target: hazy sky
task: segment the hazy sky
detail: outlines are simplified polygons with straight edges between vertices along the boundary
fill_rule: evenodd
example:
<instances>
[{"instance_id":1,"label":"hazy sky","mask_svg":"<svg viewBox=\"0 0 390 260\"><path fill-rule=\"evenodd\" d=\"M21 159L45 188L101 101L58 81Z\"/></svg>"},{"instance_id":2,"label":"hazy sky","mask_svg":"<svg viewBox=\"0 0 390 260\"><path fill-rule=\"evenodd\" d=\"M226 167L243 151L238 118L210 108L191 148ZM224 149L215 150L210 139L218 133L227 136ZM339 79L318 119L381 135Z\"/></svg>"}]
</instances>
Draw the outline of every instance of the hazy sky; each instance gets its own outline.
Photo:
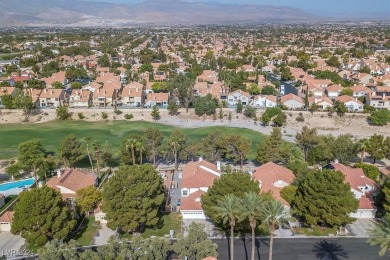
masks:
<instances>
[{"instance_id":1,"label":"hazy sky","mask_svg":"<svg viewBox=\"0 0 390 260\"><path fill-rule=\"evenodd\" d=\"M360 13L364 14L366 12L372 13L375 12L388 13L390 18L390 0L184 0L190 2L205 2L210 1L224 3L240 4L245 3L249 4L276 5L283 5L297 7L305 10L317 12L315 13L319 14L324 13L324 15L334 13ZM115 2L139 2L142 0L96 0L94 1ZM161 0L164 1L170 1L168 0Z\"/></svg>"}]
</instances>

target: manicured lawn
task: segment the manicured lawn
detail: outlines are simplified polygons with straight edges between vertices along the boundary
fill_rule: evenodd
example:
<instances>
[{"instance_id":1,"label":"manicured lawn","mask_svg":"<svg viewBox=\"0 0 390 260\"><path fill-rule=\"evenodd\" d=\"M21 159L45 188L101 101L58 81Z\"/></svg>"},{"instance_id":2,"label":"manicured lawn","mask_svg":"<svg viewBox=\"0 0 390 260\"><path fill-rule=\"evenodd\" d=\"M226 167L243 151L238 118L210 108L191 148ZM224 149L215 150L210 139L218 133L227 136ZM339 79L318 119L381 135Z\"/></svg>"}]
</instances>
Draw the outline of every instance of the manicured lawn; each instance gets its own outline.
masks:
<instances>
[{"instance_id":1,"label":"manicured lawn","mask_svg":"<svg viewBox=\"0 0 390 260\"><path fill-rule=\"evenodd\" d=\"M0 159L9 159L17 156L18 145L22 142L35 138L40 139L46 150L53 152L57 152L59 142L66 136L72 133L79 137L90 137L94 140L99 140L103 142L108 141L113 145L119 147L123 139L130 134L143 134L146 129L152 127L160 129L166 138L177 128L170 126L157 123L138 121L131 122L125 121L94 122L76 121L68 121L56 121L39 124L12 124L2 125L0 129ZM224 134L237 134L249 138L252 142L252 151L249 155L249 159L255 159L256 145L265 137L262 134L252 130L240 128L222 127L217 127L187 128L182 129L188 136L190 140L198 140L212 131L218 129L222 130Z\"/></svg>"},{"instance_id":2,"label":"manicured lawn","mask_svg":"<svg viewBox=\"0 0 390 260\"><path fill-rule=\"evenodd\" d=\"M174 235L176 236L181 233L181 222L178 218L178 213L167 213L162 216L162 217L156 228L152 228L152 229L147 228L141 235L143 238L148 238L152 236L163 237L166 235L169 235L170 230L174 230ZM128 233L125 233L120 235L122 238L127 239L132 239L132 234Z\"/></svg>"},{"instance_id":3,"label":"manicured lawn","mask_svg":"<svg viewBox=\"0 0 390 260\"><path fill-rule=\"evenodd\" d=\"M73 239L75 239L79 245L83 246L87 246L91 244L93 238L96 233L98 226L94 226L92 225L94 221L94 216L90 216L85 219L77 233L74 235Z\"/></svg>"},{"instance_id":4,"label":"manicured lawn","mask_svg":"<svg viewBox=\"0 0 390 260\"><path fill-rule=\"evenodd\" d=\"M1 212L9 205L14 201L16 200L18 196L16 195L9 195L11 196L7 196L5 199L5 205L2 206L4 207L0 207L0 212Z\"/></svg>"},{"instance_id":5,"label":"manicured lawn","mask_svg":"<svg viewBox=\"0 0 390 260\"><path fill-rule=\"evenodd\" d=\"M331 228L322 228L318 226L314 226L313 228L307 227L298 227L294 228L297 233L300 234L304 234L308 236L328 236L329 234L333 234L335 235L337 231L337 227Z\"/></svg>"}]
</instances>

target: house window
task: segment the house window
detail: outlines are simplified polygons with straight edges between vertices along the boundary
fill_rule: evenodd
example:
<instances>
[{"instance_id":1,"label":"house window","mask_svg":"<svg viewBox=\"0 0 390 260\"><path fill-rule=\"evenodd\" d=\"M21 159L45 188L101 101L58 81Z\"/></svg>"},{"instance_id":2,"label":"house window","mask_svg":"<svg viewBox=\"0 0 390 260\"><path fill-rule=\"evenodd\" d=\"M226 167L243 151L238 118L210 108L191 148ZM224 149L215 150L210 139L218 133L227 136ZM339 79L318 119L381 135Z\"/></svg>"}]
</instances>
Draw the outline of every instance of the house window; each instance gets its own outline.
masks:
<instances>
[{"instance_id":1,"label":"house window","mask_svg":"<svg viewBox=\"0 0 390 260\"><path fill-rule=\"evenodd\" d=\"M188 196L188 190L187 189L183 189L182 192L183 197L184 196Z\"/></svg>"}]
</instances>

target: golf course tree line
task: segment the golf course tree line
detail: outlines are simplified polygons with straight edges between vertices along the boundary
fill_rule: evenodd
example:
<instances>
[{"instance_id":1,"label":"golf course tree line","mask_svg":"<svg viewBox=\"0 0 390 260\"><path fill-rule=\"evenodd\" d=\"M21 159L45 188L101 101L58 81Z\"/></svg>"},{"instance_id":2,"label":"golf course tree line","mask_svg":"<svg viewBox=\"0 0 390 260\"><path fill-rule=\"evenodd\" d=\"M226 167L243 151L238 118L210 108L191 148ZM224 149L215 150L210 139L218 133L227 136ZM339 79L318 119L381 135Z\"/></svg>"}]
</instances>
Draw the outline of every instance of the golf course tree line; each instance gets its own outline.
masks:
<instances>
[{"instance_id":1,"label":"golf course tree line","mask_svg":"<svg viewBox=\"0 0 390 260\"><path fill-rule=\"evenodd\" d=\"M45 260L60 259L66 260L83 259L119 259L150 260L166 260L174 252L182 258L193 259L202 259L211 256L217 257L217 245L208 239L203 224L193 223L189 227L189 232L187 236L179 238L173 245L170 240L171 239L158 237L144 239L139 236L133 238L131 242L127 240L123 239L110 238L107 244L100 246L95 250L89 249L84 249L83 251L77 250L78 244L73 240L66 242L62 242L58 239L54 239L49 242L43 247L38 250L39 259Z\"/></svg>"}]
</instances>

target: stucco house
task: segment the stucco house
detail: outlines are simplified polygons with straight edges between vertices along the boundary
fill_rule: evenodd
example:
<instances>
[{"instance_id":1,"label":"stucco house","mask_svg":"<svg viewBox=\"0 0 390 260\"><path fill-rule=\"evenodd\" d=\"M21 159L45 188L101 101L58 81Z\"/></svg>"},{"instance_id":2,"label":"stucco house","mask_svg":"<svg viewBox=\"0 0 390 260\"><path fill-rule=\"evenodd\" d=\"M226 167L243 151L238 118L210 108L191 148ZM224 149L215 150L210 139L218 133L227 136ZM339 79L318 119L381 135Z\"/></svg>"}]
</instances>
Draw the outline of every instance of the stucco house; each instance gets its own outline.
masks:
<instances>
[{"instance_id":1,"label":"stucco house","mask_svg":"<svg viewBox=\"0 0 390 260\"><path fill-rule=\"evenodd\" d=\"M227 102L229 106L236 106L241 100L242 105L245 106L249 104L250 98L250 94L242 90L236 90L236 91L229 93Z\"/></svg>"},{"instance_id":2,"label":"stucco house","mask_svg":"<svg viewBox=\"0 0 390 260\"><path fill-rule=\"evenodd\" d=\"M265 108L270 107L276 107L277 105L277 98L276 96L268 95L258 95L254 97L253 101L251 101L250 106L257 107Z\"/></svg>"},{"instance_id":3,"label":"stucco house","mask_svg":"<svg viewBox=\"0 0 390 260\"><path fill-rule=\"evenodd\" d=\"M362 112L363 110L363 103L356 98L351 97L346 95L344 95L336 98L336 101L340 101L340 102L344 103L344 104L350 112Z\"/></svg>"},{"instance_id":4,"label":"stucco house","mask_svg":"<svg viewBox=\"0 0 390 260\"><path fill-rule=\"evenodd\" d=\"M295 95L291 93L283 96L282 96L280 100L281 104L285 105L287 108L292 110L295 109L303 108L305 105L305 103L303 99L298 96Z\"/></svg>"}]
</instances>

